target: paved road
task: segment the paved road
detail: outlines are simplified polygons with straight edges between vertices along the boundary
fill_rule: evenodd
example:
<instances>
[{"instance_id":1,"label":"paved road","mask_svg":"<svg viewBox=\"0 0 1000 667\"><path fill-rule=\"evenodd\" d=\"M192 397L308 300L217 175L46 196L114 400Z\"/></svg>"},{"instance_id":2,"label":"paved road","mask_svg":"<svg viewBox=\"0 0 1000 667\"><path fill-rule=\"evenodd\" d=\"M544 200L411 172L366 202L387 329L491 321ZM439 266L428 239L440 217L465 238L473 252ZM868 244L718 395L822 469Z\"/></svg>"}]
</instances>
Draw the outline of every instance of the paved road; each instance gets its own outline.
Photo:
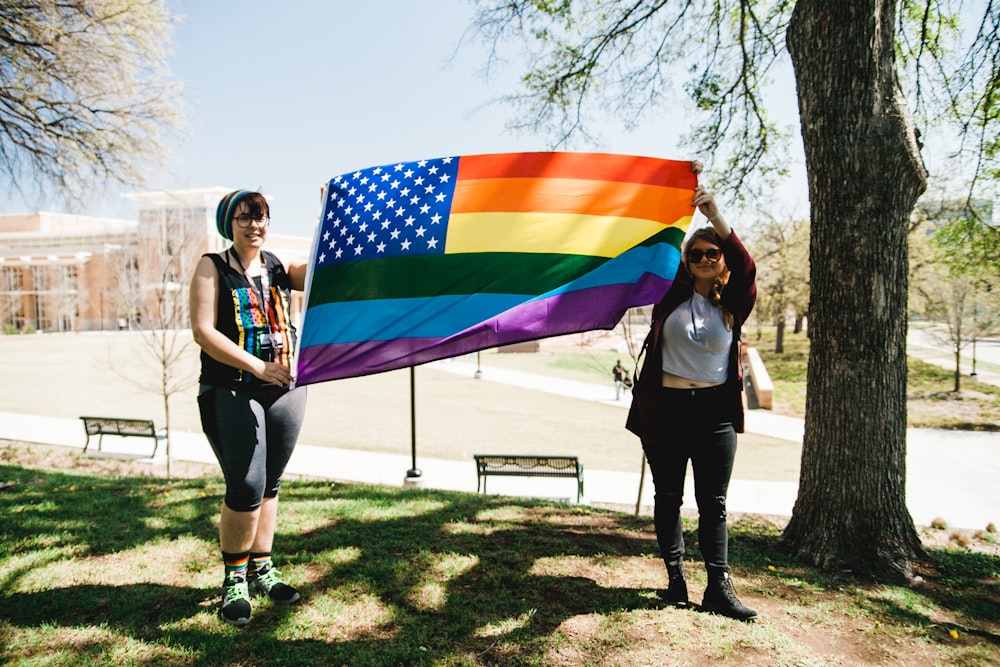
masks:
<instances>
[{"instance_id":1,"label":"paved road","mask_svg":"<svg viewBox=\"0 0 1000 667\"><path fill-rule=\"evenodd\" d=\"M960 350L959 370L964 378L974 377L977 381L1000 386L1000 338L987 338L976 341L974 347L971 341ZM954 351L942 329L911 326L908 331L907 352L911 355L938 366L953 371L955 367ZM972 377L973 367L976 374Z\"/></svg>"},{"instance_id":2,"label":"paved road","mask_svg":"<svg viewBox=\"0 0 1000 667\"><path fill-rule=\"evenodd\" d=\"M908 429L907 450L907 503L917 525L926 525L941 517L951 526L977 529L1000 520L1000 434ZM297 447L287 470L291 473L322 477L327 470L331 479L401 486L411 462L408 456L316 446L304 442ZM85 440L79 420L0 412L0 438L82 449ZM797 483L733 479L728 500L731 512L789 516L797 494ZM559 379L484 366L481 379L627 408L629 400L614 401L612 387ZM640 492L639 460L634 473L586 469L584 502L651 506L653 493L648 474ZM420 458L418 464L423 471L422 486L461 491L477 491L474 462ZM561 500L575 499L575 480L492 478L489 482L489 493L536 496L558 493ZM747 413L747 431L798 442L802 440L803 420L775 415L763 410L754 410ZM202 433L173 432L173 456L179 460L214 464L214 457ZM476 365L454 359L433 364L440 370L473 376ZM104 448L120 456L124 451L108 438ZM693 490L689 475L686 506L693 506Z\"/></svg>"}]
</instances>

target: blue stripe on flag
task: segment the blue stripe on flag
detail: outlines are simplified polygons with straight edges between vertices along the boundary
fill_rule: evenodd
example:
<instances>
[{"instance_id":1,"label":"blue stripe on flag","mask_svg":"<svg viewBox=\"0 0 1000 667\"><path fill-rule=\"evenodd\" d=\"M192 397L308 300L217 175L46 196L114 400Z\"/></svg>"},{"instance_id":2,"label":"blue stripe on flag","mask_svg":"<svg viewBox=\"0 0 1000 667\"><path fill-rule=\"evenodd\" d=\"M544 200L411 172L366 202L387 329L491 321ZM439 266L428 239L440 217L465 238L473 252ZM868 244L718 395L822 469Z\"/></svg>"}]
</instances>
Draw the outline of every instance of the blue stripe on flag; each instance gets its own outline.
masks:
<instances>
[{"instance_id":1,"label":"blue stripe on flag","mask_svg":"<svg viewBox=\"0 0 1000 667\"><path fill-rule=\"evenodd\" d=\"M668 244L663 243L648 247L636 247L612 259L576 280L541 295L496 294L446 295L406 299L389 299L370 301L337 302L312 306L307 311L308 326L303 326L300 345L304 348L314 345L349 343L370 340L389 340L399 338L445 338L524 303L560 294L608 285L637 283L642 275L652 273L669 280L675 276L679 263L679 250ZM650 266L658 267L654 272L644 269Z\"/></svg>"}]
</instances>

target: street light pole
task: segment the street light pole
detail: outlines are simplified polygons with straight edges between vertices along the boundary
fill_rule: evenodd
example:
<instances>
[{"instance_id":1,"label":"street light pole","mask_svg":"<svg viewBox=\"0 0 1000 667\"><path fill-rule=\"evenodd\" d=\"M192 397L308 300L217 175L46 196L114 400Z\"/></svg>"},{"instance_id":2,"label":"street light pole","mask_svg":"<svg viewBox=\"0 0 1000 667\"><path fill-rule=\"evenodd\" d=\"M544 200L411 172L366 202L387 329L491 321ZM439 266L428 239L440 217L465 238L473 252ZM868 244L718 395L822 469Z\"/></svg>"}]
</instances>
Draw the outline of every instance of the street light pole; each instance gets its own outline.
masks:
<instances>
[{"instance_id":1,"label":"street light pole","mask_svg":"<svg viewBox=\"0 0 1000 667\"><path fill-rule=\"evenodd\" d=\"M404 485L409 486L419 485L422 481L422 471L417 467L416 452L416 420L415 397L415 370L412 365L410 368L410 396L411 418L411 468L407 470Z\"/></svg>"}]
</instances>

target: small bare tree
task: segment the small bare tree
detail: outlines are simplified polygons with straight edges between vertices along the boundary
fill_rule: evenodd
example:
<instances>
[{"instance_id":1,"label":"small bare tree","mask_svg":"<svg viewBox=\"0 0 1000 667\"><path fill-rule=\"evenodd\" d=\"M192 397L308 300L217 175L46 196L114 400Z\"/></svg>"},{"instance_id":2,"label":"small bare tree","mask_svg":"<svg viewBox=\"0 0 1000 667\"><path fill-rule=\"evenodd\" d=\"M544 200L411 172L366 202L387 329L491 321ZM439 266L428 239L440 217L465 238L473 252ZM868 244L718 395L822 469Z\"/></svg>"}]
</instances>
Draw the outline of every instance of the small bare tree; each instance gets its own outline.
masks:
<instances>
[{"instance_id":1,"label":"small bare tree","mask_svg":"<svg viewBox=\"0 0 1000 667\"><path fill-rule=\"evenodd\" d=\"M18 329L16 322L18 314L21 310L20 300L22 287L19 267L3 267L0 271L0 325L5 333L16 333Z\"/></svg>"},{"instance_id":2,"label":"small bare tree","mask_svg":"<svg viewBox=\"0 0 1000 667\"><path fill-rule=\"evenodd\" d=\"M1000 277L996 262L1000 257L1000 236L994 228L984 222L992 218L991 204L986 202L970 202L953 199L922 203L915 214L910 242L916 261L911 264L911 282L916 296L910 306L938 324L925 330L931 338L948 348L954 356L954 392L961 391L961 352L971 343L1000 332L1000 301L996 287Z\"/></svg>"},{"instance_id":3,"label":"small bare tree","mask_svg":"<svg viewBox=\"0 0 1000 667\"><path fill-rule=\"evenodd\" d=\"M636 307L628 310L619 325L621 329L625 343L627 356L631 359L633 373L638 372L639 358L642 353L642 344L651 321L651 307Z\"/></svg>"},{"instance_id":4,"label":"small bare tree","mask_svg":"<svg viewBox=\"0 0 1000 667\"><path fill-rule=\"evenodd\" d=\"M138 388L158 394L162 397L166 435L166 477L172 476L171 417L170 400L174 395L191 387L197 379L182 372L182 361L194 353L194 345L190 336L187 291L203 237L196 228L197 222L183 217L180 209L164 209L157 212L159 220L145 220L140 228L137 258L124 253L117 272L123 308L131 319L128 327L139 330L147 357L156 369L155 377L150 377L146 369L131 365L126 369L116 368L118 374Z\"/></svg>"},{"instance_id":5,"label":"small bare tree","mask_svg":"<svg viewBox=\"0 0 1000 667\"><path fill-rule=\"evenodd\" d=\"M179 86L169 74L168 63L172 17L161 0L5 0L0 6L0 167L12 190L26 194L31 184L36 191L55 191L69 202L83 201L89 193L101 191L110 182L140 185L144 166L158 164L166 152L159 140L163 130L173 131L179 119Z\"/></svg>"},{"instance_id":6,"label":"small bare tree","mask_svg":"<svg viewBox=\"0 0 1000 667\"><path fill-rule=\"evenodd\" d=\"M789 312L793 313L797 333L805 316L809 298L809 221L767 219L757 223L749 245L758 267L758 300L755 314L758 322L770 320L776 326L775 353L783 353L783 338Z\"/></svg>"}]
</instances>

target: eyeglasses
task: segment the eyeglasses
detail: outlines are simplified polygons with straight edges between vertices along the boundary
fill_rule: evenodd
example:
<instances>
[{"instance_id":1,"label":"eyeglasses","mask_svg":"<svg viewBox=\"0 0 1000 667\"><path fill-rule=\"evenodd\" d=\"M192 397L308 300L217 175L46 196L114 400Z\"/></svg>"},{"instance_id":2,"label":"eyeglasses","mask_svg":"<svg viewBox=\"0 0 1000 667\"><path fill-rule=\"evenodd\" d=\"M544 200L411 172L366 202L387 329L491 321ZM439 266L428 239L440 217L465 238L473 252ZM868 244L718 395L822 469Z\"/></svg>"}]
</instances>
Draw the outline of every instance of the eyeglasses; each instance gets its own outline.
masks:
<instances>
[{"instance_id":1,"label":"eyeglasses","mask_svg":"<svg viewBox=\"0 0 1000 667\"><path fill-rule=\"evenodd\" d=\"M720 249L716 248L711 248L707 250L693 249L687 251L686 256L688 262L695 263L700 263L704 257L711 264L717 263L722 258L722 253Z\"/></svg>"},{"instance_id":2,"label":"eyeglasses","mask_svg":"<svg viewBox=\"0 0 1000 667\"><path fill-rule=\"evenodd\" d=\"M262 226L267 226L269 222L269 218L264 215L258 215L242 214L234 218L235 221L240 228L248 228L251 223L256 223Z\"/></svg>"}]
</instances>

